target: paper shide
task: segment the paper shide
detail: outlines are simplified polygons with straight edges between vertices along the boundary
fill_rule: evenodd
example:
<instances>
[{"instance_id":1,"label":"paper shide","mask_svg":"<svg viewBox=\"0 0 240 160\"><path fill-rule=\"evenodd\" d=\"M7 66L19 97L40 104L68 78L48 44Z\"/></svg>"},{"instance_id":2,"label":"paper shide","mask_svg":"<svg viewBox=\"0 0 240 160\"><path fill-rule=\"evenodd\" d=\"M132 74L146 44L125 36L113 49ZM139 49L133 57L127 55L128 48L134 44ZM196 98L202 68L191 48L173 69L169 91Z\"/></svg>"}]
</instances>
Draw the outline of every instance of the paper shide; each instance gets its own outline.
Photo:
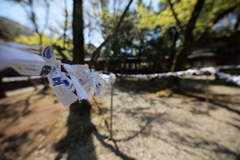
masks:
<instances>
[{"instance_id":1,"label":"paper shide","mask_svg":"<svg viewBox=\"0 0 240 160\"><path fill-rule=\"evenodd\" d=\"M115 75L113 74L108 75L100 74L96 72L91 72L87 64L83 65L71 65L63 63L57 59L50 46L47 46L42 53L42 55L47 63L52 66L52 70L50 72L47 76L48 79L50 83L50 85L58 98L64 106L70 105L71 104L77 100L80 101L84 99L88 99L88 95L91 88L92 86L94 89L94 95L99 96L102 90L104 80L108 82L111 81L111 84L113 84L115 80ZM62 72L61 69L61 65L65 69L66 73Z\"/></svg>"}]
</instances>

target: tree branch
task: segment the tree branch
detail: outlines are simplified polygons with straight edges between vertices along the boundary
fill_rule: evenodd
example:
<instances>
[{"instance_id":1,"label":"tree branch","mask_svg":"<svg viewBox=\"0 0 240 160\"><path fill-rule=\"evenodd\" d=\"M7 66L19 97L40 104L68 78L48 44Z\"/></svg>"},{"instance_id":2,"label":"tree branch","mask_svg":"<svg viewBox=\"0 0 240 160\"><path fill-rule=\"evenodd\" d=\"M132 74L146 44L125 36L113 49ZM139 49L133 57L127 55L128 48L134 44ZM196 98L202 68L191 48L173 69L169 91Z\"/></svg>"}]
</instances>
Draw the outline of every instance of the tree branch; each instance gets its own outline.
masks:
<instances>
[{"instance_id":1,"label":"tree branch","mask_svg":"<svg viewBox=\"0 0 240 160\"><path fill-rule=\"evenodd\" d=\"M33 1L31 0L29 0L28 3L30 7L30 10L29 17L32 22L34 26L35 30L36 33L39 34L39 29L37 25L36 19L36 15L33 8Z\"/></svg>"},{"instance_id":2,"label":"tree branch","mask_svg":"<svg viewBox=\"0 0 240 160\"><path fill-rule=\"evenodd\" d=\"M188 35L191 35L192 38L193 34L194 33L192 33L194 29L198 18L204 5L205 1L206 0L198 0L195 6L190 19L188 22L186 31L185 33L185 37L188 37Z\"/></svg>"},{"instance_id":3,"label":"tree branch","mask_svg":"<svg viewBox=\"0 0 240 160\"><path fill-rule=\"evenodd\" d=\"M68 24L68 17L67 4L67 0L64 1L65 6L64 10L65 16L64 28L63 33L63 49L65 49L66 39L66 35Z\"/></svg>"},{"instance_id":4,"label":"tree branch","mask_svg":"<svg viewBox=\"0 0 240 160\"><path fill-rule=\"evenodd\" d=\"M48 1L49 0L44 0L44 2L46 6L46 10L44 11L46 11L45 15L46 13L45 18L45 25L43 27L41 32L42 32L43 34L46 29L48 25L49 14L50 4Z\"/></svg>"},{"instance_id":5,"label":"tree branch","mask_svg":"<svg viewBox=\"0 0 240 160\"><path fill-rule=\"evenodd\" d=\"M234 9L238 6L234 6L232 7L231 7L225 10L224 11L217 15L213 21L214 22L209 23L209 24L205 29L204 31L199 38L196 43L197 44L201 43L201 42L207 34L210 29L223 18L228 14L234 11Z\"/></svg>"},{"instance_id":6,"label":"tree branch","mask_svg":"<svg viewBox=\"0 0 240 160\"><path fill-rule=\"evenodd\" d=\"M173 7L173 3L172 5L171 0L168 0L168 2L170 6L170 8L173 14L176 21L177 25L180 29L181 32L183 33L184 30L179 20L175 11Z\"/></svg>"},{"instance_id":7,"label":"tree branch","mask_svg":"<svg viewBox=\"0 0 240 160\"><path fill-rule=\"evenodd\" d=\"M240 14L238 14L236 21L234 24L233 28L233 32L236 33L238 29L238 27L240 23Z\"/></svg>"},{"instance_id":8,"label":"tree branch","mask_svg":"<svg viewBox=\"0 0 240 160\"><path fill-rule=\"evenodd\" d=\"M130 6L133 1L134 0L130 0L124 11L119 20L112 34L109 35L102 43L93 53L91 57L90 68L91 68L94 63L99 55L100 52L103 46L113 37L115 36L118 31L125 17Z\"/></svg>"}]
</instances>

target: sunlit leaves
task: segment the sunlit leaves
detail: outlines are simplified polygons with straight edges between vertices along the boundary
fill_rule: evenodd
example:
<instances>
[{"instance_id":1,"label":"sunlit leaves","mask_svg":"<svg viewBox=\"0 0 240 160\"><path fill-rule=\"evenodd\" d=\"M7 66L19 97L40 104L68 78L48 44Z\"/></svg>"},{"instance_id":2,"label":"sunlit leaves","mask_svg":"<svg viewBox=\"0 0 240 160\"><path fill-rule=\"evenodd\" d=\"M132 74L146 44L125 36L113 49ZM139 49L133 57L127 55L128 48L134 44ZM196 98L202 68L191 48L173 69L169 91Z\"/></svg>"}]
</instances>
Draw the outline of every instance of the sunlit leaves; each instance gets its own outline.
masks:
<instances>
[{"instance_id":1,"label":"sunlit leaves","mask_svg":"<svg viewBox=\"0 0 240 160\"><path fill-rule=\"evenodd\" d=\"M145 28L146 29L150 29L150 30L154 29L158 26L161 26L161 31L162 35L165 31L171 27L176 26L177 26L176 20L174 17L167 0L162 0L160 3L160 11L159 13L155 13L146 7L142 5L139 6L136 10L139 16L138 15L139 21L139 23L135 25L137 28L141 29ZM239 8L240 0L206 0L203 10L201 12L200 16L197 21L194 33L198 34L202 33L205 29L207 27L215 20L217 16L229 8L234 7L232 6L237 6L235 10L235 11L239 11L240 9ZM190 18L197 0L183 0L179 1L171 0L173 4L173 8L183 28L186 26Z\"/></svg>"},{"instance_id":2,"label":"sunlit leaves","mask_svg":"<svg viewBox=\"0 0 240 160\"><path fill-rule=\"evenodd\" d=\"M40 39L39 34L35 33L33 35L29 36L21 35L15 38L14 41L15 42L21 44L32 46L36 46L40 44ZM58 40L58 38L56 37L48 37L47 35L43 34L42 37L42 46L43 48L47 46L48 45L57 45L61 47L63 47L63 39ZM64 53L68 56L71 57L72 53L73 45L72 40L68 40L68 42L66 46L66 50L62 52ZM57 51L54 52L57 53Z\"/></svg>"},{"instance_id":3,"label":"sunlit leaves","mask_svg":"<svg viewBox=\"0 0 240 160\"><path fill-rule=\"evenodd\" d=\"M163 33L169 28L173 26L176 26L176 21L171 10L169 6L165 7L160 13L155 13L150 11L145 7L144 6L140 6L137 8L137 12L139 15L140 23L135 26L139 28L144 28L153 29L157 27L157 26L161 26L162 30L162 34ZM196 3L196 0L183 0L173 5L173 7L183 27L187 23L191 16L192 11L195 3ZM162 1L162 4L166 6L166 3L168 2L163 3Z\"/></svg>"}]
</instances>

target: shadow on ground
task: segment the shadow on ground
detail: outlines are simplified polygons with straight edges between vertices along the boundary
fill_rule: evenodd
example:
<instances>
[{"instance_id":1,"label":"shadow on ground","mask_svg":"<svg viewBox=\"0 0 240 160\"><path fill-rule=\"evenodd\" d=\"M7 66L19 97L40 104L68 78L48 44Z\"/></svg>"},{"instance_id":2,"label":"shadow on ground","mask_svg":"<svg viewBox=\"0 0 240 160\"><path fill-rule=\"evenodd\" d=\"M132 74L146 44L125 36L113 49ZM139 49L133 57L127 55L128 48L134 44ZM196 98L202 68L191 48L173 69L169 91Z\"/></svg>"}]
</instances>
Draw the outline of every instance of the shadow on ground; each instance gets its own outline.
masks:
<instances>
[{"instance_id":1,"label":"shadow on ground","mask_svg":"<svg viewBox=\"0 0 240 160\"><path fill-rule=\"evenodd\" d=\"M92 124L91 119L91 105L88 101L84 100L81 103L77 102L73 103L70 107L70 113L68 117L67 124L68 132L67 130L67 135L60 140L55 146L55 149L58 153L56 157L55 156L55 160L59 160L63 158L64 156L68 160L77 160L81 159L88 160L97 160L97 157L95 151L95 147L93 143L92 135L94 135L101 144L106 148L107 148L117 156L125 160L130 160L134 159L130 157L120 151L116 143L113 145L104 141L107 139L109 140L108 136L102 135L100 134L96 127Z\"/></svg>"},{"instance_id":2,"label":"shadow on ground","mask_svg":"<svg viewBox=\"0 0 240 160\"><path fill-rule=\"evenodd\" d=\"M232 148L217 141L212 140L207 137L202 137L201 135L195 134L191 130L200 130L194 123L183 118L178 118L168 113L150 113L148 110L150 109L140 105L139 103L140 107L134 109L132 108L124 108L120 111L129 117L136 119L137 125L141 126L138 131L129 129L123 130L116 130L117 133L121 133L128 132L131 136L119 139L114 139L115 143L127 142L133 140L137 137L154 137L172 146L178 150L183 150L189 154L196 156L202 159L206 157L195 152L199 150L206 152L211 153L215 159L233 159L237 160L240 159L240 153ZM208 98L209 98L209 102L210 110L215 110L219 108L223 108L232 113L238 115L240 114L240 110L239 106L240 102L236 97L239 97L239 93L229 95L225 94L217 94L211 93ZM184 87L184 92L182 92L183 97L182 101L180 105L184 106L184 104L188 103L195 104L195 106L205 106L205 81L198 81L195 83ZM141 86L141 82L129 80L124 80L117 83L116 88L123 92L127 92L129 97L133 98L132 102L137 102L134 95L133 97L134 92L145 91L147 92L149 88L147 86L151 87L152 84L148 81L144 82L145 84ZM186 108L177 106L169 106L167 102L162 102L162 104L170 109L178 108L185 110L185 109L193 114L193 116L210 117L205 111L200 110L196 109L197 107ZM182 133L170 128L164 128L165 124L169 123L173 124L185 131L189 130L190 132L187 134ZM227 124L239 130L240 126L236 124L225 122ZM153 86L156 88L150 89L150 93L161 90L157 86ZM156 131L156 125L160 125L162 130L166 132ZM154 105L154 99L148 99L149 104ZM120 101L126 101L126 97L122 96L125 100L120 96ZM167 137L161 133L166 133ZM214 117L211 117L212 120Z\"/></svg>"},{"instance_id":3,"label":"shadow on ground","mask_svg":"<svg viewBox=\"0 0 240 160\"><path fill-rule=\"evenodd\" d=\"M0 107L0 119L1 123L0 128L1 133L0 134L0 158L1 160L14 159L22 157L27 157L34 150L30 149L30 150L27 149L25 153L22 153L23 145L35 143L33 138L31 138L33 135L38 133L33 133L31 128L30 126L24 130L17 133L12 133L7 132L9 128L13 129L14 127L18 125L21 120L21 118L25 117L32 113L34 109L34 108L29 109L31 99L34 97L34 102L37 102L43 98L47 95L49 94L42 90L38 92L37 92L26 97L25 99L17 100L15 102L11 100L12 97L8 98L8 100L2 101L2 103ZM42 133L42 130L38 131ZM35 149L37 148L32 148Z\"/></svg>"},{"instance_id":4,"label":"shadow on ground","mask_svg":"<svg viewBox=\"0 0 240 160\"><path fill-rule=\"evenodd\" d=\"M159 79L148 80L134 79L122 79L116 82L115 85L118 89L124 92L132 91L135 92L144 92L155 93L160 90L165 88L166 84L168 84L168 83L167 79L163 78Z\"/></svg>"},{"instance_id":5,"label":"shadow on ground","mask_svg":"<svg viewBox=\"0 0 240 160\"><path fill-rule=\"evenodd\" d=\"M67 129L68 127L67 135L60 140L55 146L55 150L59 153L58 154L55 159L55 160L59 160L63 158L63 156L67 156L67 160L89 159L93 159L92 160L96 159L95 151L92 139L91 134L93 131L93 126L91 122L91 118L90 113L91 106L88 101L84 100L83 99L82 103L77 102L73 103L70 107L70 111L67 122Z\"/></svg>"}]
</instances>

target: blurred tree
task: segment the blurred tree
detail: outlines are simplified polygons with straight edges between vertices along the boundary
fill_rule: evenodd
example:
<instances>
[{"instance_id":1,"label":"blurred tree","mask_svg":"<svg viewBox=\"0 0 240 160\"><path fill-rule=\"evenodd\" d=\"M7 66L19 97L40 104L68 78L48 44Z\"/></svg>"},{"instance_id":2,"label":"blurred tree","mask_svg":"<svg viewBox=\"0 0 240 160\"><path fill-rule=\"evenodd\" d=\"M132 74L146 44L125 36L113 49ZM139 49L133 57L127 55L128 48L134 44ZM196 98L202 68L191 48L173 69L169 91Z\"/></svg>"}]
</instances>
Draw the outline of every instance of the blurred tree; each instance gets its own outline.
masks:
<instances>
[{"instance_id":1,"label":"blurred tree","mask_svg":"<svg viewBox=\"0 0 240 160\"><path fill-rule=\"evenodd\" d=\"M4 40L5 41L13 41L15 37L16 37L22 34L25 35L32 35L34 32L31 28L24 26L18 23L6 18L2 17L0 17L0 38Z\"/></svg>"},{"instance_id":2,"label":"blurred tree","mask_svg":"<svg viewBox=\"0 0 240 160\"><path fill-rule=\"evenodd\" d=\"M174 58L171 70L174 71L182 70L184 66L185 65L183 65L186 60L188 55L191 53L192 49L192 47L194 40L193 32L195 28L196 23L203 8L205 1L206 0L198 0L195 5L190 18L186 25L184 32L183 30L182 48L175 56L175 58ZM177 22L177 19L176 20ZM180 26L179 27L180 29Z\"/></svg>"},{"instance_id":3,"label":"blurred tree","mask_svg":"<svg viewBox=\"0 0 240 160\"><path fill-rule=\"evenodd\" d=\"M166 41L162 40L165 34L171 27L175 27L180 37L175 39L175 43L178 48L173 59L171 69L172 71L183 70L187 56L189 55L197 44L204 40L204 39L210 32L214 32L214 26L231 13L239 12L239 8L240 0L224 0L220 1L208 0L178 0L174 1L168 0L161 0L160 3L160 9L159 13L155 13L150 10L142 5L137 8L137 12L139 13L139 23L135 25L140 29L145 28L150 29L154 29L158 26L160 26L161 30L159 41L159 46Z\"/></svg>"},{"instance_id":4,"label":"blurred tree","mask_svg":"<svg viewBox=\"0 0 240 160\"><path fill-rule=\"evenodd\" d=\"M61 60L65 63L72 63L72 58L69 59L68 57L69 53L72 55L73 47L72 40L71 40L69 35L67 35L67 32L72 29L70 25L72 22L69 21L69 13L67 3L68 5L67 0L64 0L64 19L65 17L64 24L59 26L62 28L62 33L57 40L53 45L53 49L56 49L57 51L61 56ZM58 34L59 36L60 32L58 30L52 27L50 29L51 32L54 32ZM59 42L61 41L62 45L60 44L59 46Z\"/></svg>"},{"instance_id":5,"label":"blurred tree","mask_svg":"<svg viewBox=\"0 0 240 160\"><path fill-rule=\"evenodd\" d=\"M86 55L90 55L96 50L96 46L92 45L94 44L89 43L85 45L85 53Z\"/></svg>"},{"instance_id":6,"label":"blurred tree","mask_svg":"<svg viewBox=\"0 0 240 160\"><path fill-rule=\"evenodd\" d=\"M71 63L72 59L70 55L72 55L72 51L73 47L71 37L67 36L67 31L69 31L70 30L69 13L67 9L67 0L64 0L64 15L65 19L63 23L63 25L59 25L59 27L63 30L61 35L61 31L55 27L52 26L48 27L48 23L50 4L53 0L36 1L30 0L9 0L7 1L14 2L21 5L24 9L33 25L34 30L38 37L35 35L27 36L21 35L20 37L16 37L14 41L18 43L22 43L28 45L39 45L42 47L41 48L46 46L47 45L52 45L53 49L54 49L55 53L59 53L63 62ZM42 8L45 10L45 14L44 23L43 25L38 25L40 24L39 22L41 17L36 14L38 9ZM47 29L49 29L50 33L49 37L43 33ZM26 40L29 38L31 41ZM55 37L60 36L57 38ZM59 7L61 6L56 6Z\"/></svg>"},{"instance_id":7,"label":"blurred tree","mask_svg":"<svg viewBox=\"0 0 240 160\"><path fill-rule=\"evenodd\" d=\"M84 62L84 36L83 32L84 28L83 13L83 1L81 0L73 0L73 19L72 23L73 35L73 63L76 64L83 64Z\"/></svg>"},{"instance_id":8,"label":"blurred tree","mask_svg":"<svg viewBox=\"0 0 240 160\"><path fill-rule=\"evenodd\" d=\"M106 44L104 52L104 56L107 61L109 61L113 60L117 58L122 60L124 68L125 68L125 60L127 56L132 55L135 49L134 42L132 41L136 41L136 36L138 31L134 26L135 19L133 14L130 13L125 16L125 18L124 22L121 26L121 27L115 35L114 38L110 39L108 43ZM116 13L115 15L112 15L112 17L107 19L103 19L104 22L105 20L104 24L107 24L111 22L105 22L108 21L116 21L118 18L120 13ZM113 28L114 24L112 24L112 27L110 26L104 27L102 32L104 36L106 36L110 33L105 33L110 31L106 28L109 28L107 27ZM113 63L109 62L108 63L113 65ZM110 64L108 67L112 67ZM119 64L114 64L117 65L121 65Z\"/></svg>"},{"instance_id":9,"label":"blurred tree","mask_svg":"<svg viewBox=\"0 0 240 160\"><path fill-rule=\"evenodd\" d=\"M129 2L126 7L124 11L119 19L118 23L116 25L113 30L111 30L108 36L106 36L105 40L101 43L99 47L94 51L91 57L91 58L90 69L94 63L97 59L99 55L101 50L109 41L110 40L115 36L120 29L120 27L125 17L130 6L133 1L134 0L129 0ZM105 10L104 7L104 5L102 5L103 11Z\"/></svg>"},{"instance_id":10,"label":"blurred tree","mask_svg":"<svg viewBox=\"0 0 240 160\"><path fill-rule=\"evenodd\" d=\"M68 39L67 40L69 41L67 46L65 48L61 53L56 49L58 49L57 46L61 46L59 47L63 48L64 40L65 39L60 39L60 41L58 37L50 37L45 34L43 34L42 37L42 45L45 46L49 45L53 46L53 49L56 54L57 52L57 56L62 56L57 58L62 58L64 56L66 56L66 59L63 58L63 60L68 61L72 61L72 51L73 45L72 40ZM29 36L23 35L21 35L17 37L15 37L14 42L18 43L32 46L33 45L39 45L40 40L39 39L39 35L37 33L33 33L35 34ZM63 54L65 55L62 55Z\"/></svg>"},{"instance_id":11,"label":"blurred tree","mask_svg":"<svg viewBox=\"0 0 240 160\"><path fill-rule=\"evenodd\" d=\"M26 13L28 17L32 23L34 28L34 31L38 34L39 38L39 44L41 47L42 50L42 46L43 40L42 42L43 35L48 25L48 20L50 4L49 1L51 0L45 0L37 2L38 4L36 5L39 5L39 3L43 2L45 9L45 21L43 26L40 30L40 28L37 22L37 14L36 16L34 1L32 0L7 0L10 1L20 4L26 12Z\"/></svg>"},{"instance_id":12,"label":"blurred tree","mask_svg":"<svg viewBox=\"0 0 240 160\"><path fill-rule=\"evenodd\" d=\"M125 14L124 20L121 25L118 29L114 36L114 38L110 38L106 44L105 44L103 53L104 57L107 62L107 67L110 68L114 67L121 68L121 63L116 63L116 58L123 62L123 68L126 66L125 61L126 57L133 55L143 56L150 51L145 51L145 48L148 49L148 42L146 34L144 30L139 29L134 26L134 23L139 20L135 18L136 12L133 10ZM104 39L107 39L112 33L115 29L121 16L123 15L123 11L121 3L123 1L115 0L110 3L106 0L102 0L98 3L93 3L94 8L95 12L95 17L99 17L99 23L98 23L101 27L101 32ZM126 12L126 7L125 10Z\"/></svg>"},{"instance_id":13,"label":"blurred tree","mask_svg":"<svg viewBox=\"0 0 240 160\"><path fill-rule=\"evenodd\" d=\"M172 51L169 57L169 64L168 66L171 71L176 71L183 70L185 66L188 55L191 54L193 49L198 45L204 41L207 36L216 34L219 35L227 32L217 33L215 28L214 30L214 26L219 25L223 27L224 25L220 22L223 20L230 14L234 14L239 13L240 7L240 0L224 0L220 1L208 0L178 0L174 1L168 0L161 0L160 3L160 11L157 13L154 12L147 7L140 5L137 9L139 16L139 22L135 26L140 29L144 29L143 28L152 30L158 27L162 28L161 29L156 54L155 65L155 69L158 65L160 56L169 52L164 52L164 46L169 46L166 48L172 48ZM173 90L178 91L179 89L179 80L176 78L174 78L169 81L171 84ZM172 40L172 45L170 46L167 45L170 33L172 32L170 28L175 28L175 35ZM237 19L235 25L238 25Z\"/></svg>"}]
</instances>

